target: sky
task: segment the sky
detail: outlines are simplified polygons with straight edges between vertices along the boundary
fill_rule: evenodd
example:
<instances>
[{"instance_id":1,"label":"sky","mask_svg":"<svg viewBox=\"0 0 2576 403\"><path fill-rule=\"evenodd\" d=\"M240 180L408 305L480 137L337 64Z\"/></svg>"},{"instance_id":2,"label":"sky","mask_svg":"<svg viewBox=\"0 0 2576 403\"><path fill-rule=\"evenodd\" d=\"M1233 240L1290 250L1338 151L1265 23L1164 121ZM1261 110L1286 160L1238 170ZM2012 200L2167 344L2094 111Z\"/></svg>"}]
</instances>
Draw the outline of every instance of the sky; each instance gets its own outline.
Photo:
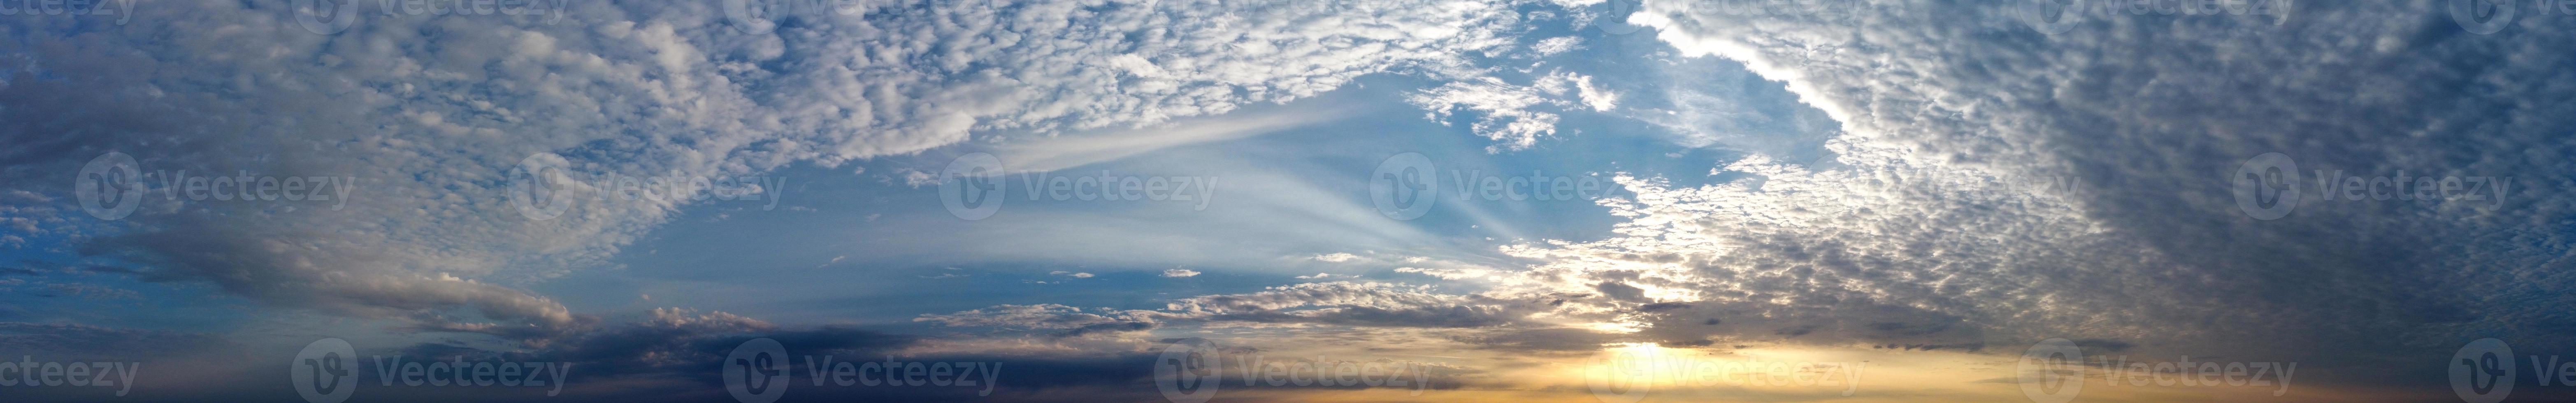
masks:
<instances>
[{"instance_id":1,"label":"sky","mask_svg":"<svg viewBox=\"0 0 2576 403\"><path fill-rule=\"evenodd\" d=\"M1000 402L1555 401L2499 402L2576 400L2576 162L2576 4L2559 1L2033 0L1116 0L248 1L0 2L0 360L0 396L12 401Z\"/></svg>"}]
</instances>

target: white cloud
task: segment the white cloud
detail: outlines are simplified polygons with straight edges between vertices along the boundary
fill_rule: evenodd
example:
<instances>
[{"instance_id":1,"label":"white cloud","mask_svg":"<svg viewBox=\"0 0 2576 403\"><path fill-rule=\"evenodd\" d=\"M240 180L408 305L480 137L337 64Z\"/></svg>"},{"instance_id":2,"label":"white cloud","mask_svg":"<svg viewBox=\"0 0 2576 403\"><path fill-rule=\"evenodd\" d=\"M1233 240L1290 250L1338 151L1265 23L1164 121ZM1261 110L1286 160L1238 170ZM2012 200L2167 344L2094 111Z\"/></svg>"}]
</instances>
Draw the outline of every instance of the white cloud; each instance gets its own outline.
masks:
<instances>
[{"instance_id":1,"label":"white cloud","mask_svg":"<svg viewBox=\"0 0 2576 403\"><path fill-rule=\"evenodd\" d=\"M1447 124L1449 118L1463 109L1480 114L1470 128L1476 133L1501 143L1491 147L1496 150L1520 150L1533 146L1538 138L1552 135L1559 118L1556 114L1538 111L1532 108L1554 102L1533 88L1509 84L1490 76L1477 79L1458 81L1412 95L1409 101L1430 111L1426 118Z\"/></svg>"},{"instance_id":2,"label":"white cloud","mask_svg":"<svg viewBox=\"0 0 2576 403\"><path fill-rule=\"evenodd\" d=\"M1313 95L1394 66L1413 66L1435 75L1466 71L1467 55L1512 46L1506 35L1522 28L1510 4L1389 0L1359 7L1320 7L1293 2L1164 1L1153 7L1034 3L992 9L969 3L932 2L921 12L815 15L772 33L752 36L732 29L714 3L573 3L551 24L499 17L379 18L372 2L350 3L364 20L332 36L306 32L279 8L220 2L156 3L154 24L106 26L61 19L17 19L22 34L0 45L19 65L59 79L12 81L4 87L7 144L49 144L42 157L12 159L11 183L54 183L92 156L119 150L157 168L357 177L362 185L345 209L274 209L254 204L155 204L120 223L53 222L54 227L129 226L121 252L166 262L168 275L204 280L263 303L374 317L411 318L462 330L452 312L560 329L581 322L552 300L510 286L604 265L645 232L677 215L683 201L583 202L552 220L531 220L511 206L506 173L524 156L559 153L571 171L587 174L718 176L763 173L803 161L826 166L966 142L971 132L1026 137L1092 128L1135 127ZM68 217L68 196L15 209ZM81 131L40 130L66 122L106 122ZM916 169L903 182L925 185Z\"/></svg>"},{"instance_id":3,"label":"white cloud","mask_svg":"<svg viewBox=\"0 0 2576 403\"><path fill-rule=\"evenodd\" d=\"M1619 93L1598 87L1594 84L1589 76L1580 76L1576 81L1581 102L1595 111L1605 112L1617 108L1616 104Z\"/></svg>"},{"instance_id":4,"label":"white cloud","mask_svg":"<svg viewBox=\"0 0 2576 403\"><path fill-rule=\"evenodd\" d=\"M2531 295L2538 283L2461 281L2563 269L2493 234L2555 231L2548 219L2576 210L2557 190L2533 189L2513 211L2443 203L2305 203L2289 218L2262 222L2239 212L2228 175L2245 159L2266 152L2288 152L2302 165L2384 173L2440 171L2474 175L2567 177L2564 160L2531 158L2504 150L2561 149L2576 122L2559 115L2566 88L2528 85L2564 79L2566 55L2531 46L2571 37L2567 32L2534 30L2512 37L2467 35L2427 2L2300 4L2277 15L2087 15L2070 31L2050 35L2035 30L2007 4L1863 3L1856 16L1722 13L1695 2L1651 1L1632 19L1687 54L1736 59L1841 124L1831 160L1802 166L1754 159L1727 168L1765 178L1687 188L1635 182L1639 198L1616 204L1624 237L1559 245L1530 245L1514 255L1552 260L1538 274L1566 279L1545 289L1573 290L1592 280L1636 286L1646 298L1780 313L1768 317L1847 321L1930 313L1999 340L2100 337L2165 348L2294 356L2456 343L2453 330L2565 325L2567 320L2521 315L2513 302L2454 300L2450 295ZM2057 198L2010 200L1955 186L1917 186L1942 174L1972 171L2003 178L2074 177L2084 185ZM2535 89L2508 93L2426 84L2427 80ZM2263 336L2301 333L2297 342ZM2368 284L2409 283L2403 291Z\"/></svg>"},{"instance_id":5,"label":"white cloud","mask_svg":"<svg viewBox=\"0 0 2576 403\"><path fill-rule=\"evenodd\" d=\"M1400 267L1393 270L1398 272L1422 274L1448 280L1456 280L1482 278L1493 274L1489 270L1465 268L1432 268L1410 267Z\"/></svg>"},{"instance_id":6,"label":"white cloud","mask_svg":"<svg viewBox=\"0 0 2576 403\"><path fill-rule=\"evenodd\" d=\"M1533 45L1530 49L1540 57L1550 56L1581 48L1582 38L1573 36L1568 36L1544 39Z\"/></svg>"}]
</instances>

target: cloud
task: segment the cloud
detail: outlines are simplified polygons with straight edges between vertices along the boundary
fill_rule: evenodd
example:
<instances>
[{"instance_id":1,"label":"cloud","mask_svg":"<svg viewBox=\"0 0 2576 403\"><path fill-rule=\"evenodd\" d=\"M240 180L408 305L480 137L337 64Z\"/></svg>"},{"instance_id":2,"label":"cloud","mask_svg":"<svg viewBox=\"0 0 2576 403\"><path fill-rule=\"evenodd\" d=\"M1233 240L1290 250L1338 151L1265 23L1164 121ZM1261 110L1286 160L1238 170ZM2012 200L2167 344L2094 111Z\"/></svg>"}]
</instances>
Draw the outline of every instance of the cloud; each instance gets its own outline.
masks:
<instances>
[{"instance_id":1,"label":"cloud","mask_svg":"<svg viewBox=\"0 0 2576 403\"><path fill-rule=\"evenodd\" d=\"M2473 36L2439 15L2439 1L2393 3L2303 3L2278 15L2090 15L2065 34L2035 31L2008 6L1922 2L1874 3L1846 15L1723 13L1692 2L1648 2L1633 20L1685 53L1734 59L1840 123L1839 136L1818 145L1828 157L1812 163L1788 163L1793 144L1743 146L1766 154L1726 166L1718 184L1673 187L1651 178L1623 178L1638 197L1612 203L1622 235L1604 240L1514 247L1512 255L1549 261L1537 266L1523 292L1581 292L1607 282L1637 289L1641 301L1693 303L1690 312L1735 308L1800 321L1833 321L1802 337L1919 338L1932 328L1949 341L2026 341L2041 337L2117 339L2149 349L2318 357L2352 351L2421 351L2484 329L2565 327L2564 318L2522 314L2534 305L2493 296L2537 296L2545 284L2564 284L2560 258L2504 239L2527 235L2550 251L2567 244L2553 220L2573 210L2559 189L2535 189L2500 204L2301 200L2293 218L2253 220L2236 205L2230 173L2248 158L2270 151L2295 155L2302 170L2520 177L2516 181L2565 181L2570 167L2562 160L2504 151L2576 149L2561 133L2576 127L2564 89L2537 83L2564 82L2571 56L2532 47L2570 35L2537 29L2514 36ZM1704 317L1629 317L1645 329L1679 329ZM1961 323L1874 324L1912 313ZM1567 305L1609 311L1632 301L1571 300ZM2078 186L2010 187L1997 184L2044 178ZM1809 326L1786 323L1770 329L1706 330L1739 335Z\"/></svg>"},{"instance_id":2,"label":"cloud","mask_svg":"<svg viewBox=\"0 0 2576 403\"><path fill-rule=\"evenodd\" d=\"M1480 278L1495 274L1493 270L1481 268L1433 268L1411 267L1400 267L1393 270L1400 272L1421 274L1447 280L1455 280Z\"/></svg>"},{"instance_id":3,"label":"cloud","mask_svg":"<svg viewBox=\"0 0 2576 403\"><path fill-rule=\"evenodd\" d=\"M1595 111L1609 111L1617 107L1616 101L1621 94L1596 86L1588 76L1582 76L1575 81L1577 86L1578 94L1583 104Z\"/></svg>"},{"instance_id":4,"label":"cloud","mask_svg":"<svg viewBox=\"0 0 2576 403\"><path fill-rule=\"evenodd\" d=\"M1162 310L1136 310L1084 309L1054 304L1026 305L1003 305L942 315L924 315L914 321L933 322L949 326L1039 330L1075 329L1075 335L1099 328L1145 330L1178 322L1303 323L1382 327L1445 327L1468 328L1514 324L1538 310L1534 302L1494 300L1478 297L1434 293L1428 286L1367 282L1324 282L1272 287L1256 293L1208 295L1173 300Z\"/></svg>"},{"instance_id":5,"label":"cloud","mask_svg":"<svg viewBox=\"0 0 2576 403\"><path fill-rule=\"evenodd\" d=\"M1172 316L1149 311L1101 311L1105 314L1086 313L1080 308L1056 304L1033 305L1001 305L982 309L943 314L926 314L913 320L917 322L930 322L953 327L989 327L1018 330L1049 330L1060 336L1077 337L1100 333L1112 333L1148 330L1159 327L1161 320Z\"/></svg>"},{"instance_id":6,"label":"cloud","mask_svg":"<svg viewBox=\"0 0 2576 403\"><path fill-rule=\"evenodd\" d=\"M1410 96L1408 101L1429 111L1425 117L1445 124L1462 109L1476 113L1476 121L1469 126L1474 132L1501 143L1489 148L1497 150L1522 150L1533 146L1538 138L1553 135L1560 116L1535 108L1554 102L1534 88L1509 84L1495 78L1486 77L1481 79L1451 82Z\"/></svg>"},{"instance_id":7,"label":"cloud","mask_svg":"<svg viewBox=\"0 0 2576 403\"><path fill-rule=\"evenodd\" d=\"M1582 48L1582 38L1572 36L1543 39L1530 48L1537 56L1542 57L1550 56Z\"/></svg>"},{"instance_id":8,"label":"cloud","mask_svg":"<svg viewBox=\"0 0 2576 403\"><path fill-rule=\"evenodd\" d=\"M1371 282L1322 282L1272 287L1258 293L1210 295L1174 300L1164 311L1186 318L1199 318L1212 321L1234 321L1276 323L1318 323L1367 326L1427 327L1478 327L1516 323L1535 310L1534 303L1435 293L1427 286Z\"/></svg>"},{"instance_id":9,"label":"cloud","mask_svg":"<svg viewBox=\"0 0 2576 403\"><path fill-rule=\"evenodd\" d=\"M2131 350L2316 359L2356 351L2427 352L2479 329L2562 329L2565 319L2527 313L2558 299L2542 290L2567 281L2553 252L2568 243L2550 219L2575 211L2557 189L2537 189L2497 204L2301 200L2295 217L2269 221L2250 218L2235 203L2228 171L2263 151L2298 154L2300 163L2358 172L2514 176L2556 183L2575 171L2559 160L2494 150L2576 150L2558 133L2576 126L2556 88L2528 84L2565 81L2569 56L2494 37L2466 36L2443 20L2410 17L2420 5L2303 5L2289 24L2257 16L2112 16L2055 36L2034 31L2007 8L1906 3L1865 7L1848 17L1711 13L1686 3L1654 2L1637 19L1684 53L1736 60L1814 109L1767 115L1787 122L1726 117L1752 88L1665 92L1678 118L1648 121L1682 132L1686 145L1736 148L1753 154L1714 169L1705 185L1632 175L1616 179L1636 196L1602 201L1622 221L1606 239L1531 241L1502 248L1506 255L1539 263L1509 270L1420 265L1397 270L1487 286L1467 295L1376 283L1309 283L1254 292L1182 298L1157 313L1162 321L1332 324L1395 327L1411 313L1440 312L1433 326L1559 329L1500 344L1579 349L1598 345L1595 333L1693 346L1719 341L1975 351L2055 337L2115 343ZM1493 79L1449 83L1412 98L1444 120L1463 109L1478 114L1476 131L1513 150L1552 132L1553 92L1571 92L1589 108L1583 75L1561 74L1524 87ZM2457 86L2420 84L2428 76L2442 82L2527 88L2528 92L2459 91ZM2428 103L2488 106L2422 109Z\"/></svg>"},{"instance_id":10,"label":"cloud","mask_svg":"<svg viewBox=\"0 0 2576 403\"><path fill-rule=\"evenodd\" d=\"M1581 329L1559 328L1543 329L1515 329L1490 331L1481 334L1453 337L1449 339L1475 348L1526 351L1587 352L1599 351L1604 344L1616 341L1615 335Z\"/></svg>"},{"instance_id":11,"label":"cloud","mask_svg":"<svg viewBox=\"0 0 2576 403\"><path fill-rule=\"evenodd\" d=\"M1070 340L1120 335L1181 323L1493 330L1461 343L1528 350L1580 350L1610 335L1670 341L1753 340L1830 345L1994 346L2052 336L2107 341L2135 349L2306 354L2419 350L2474 334L2503 333L2548 349L2576 348L2556 335L2576 324L2549 309L2569 303L2564 219L2576 204L2559 186L2528 185L2492 204L2301 200L2293 217L2257 221L2238 210L2228 174L2249 156L2280 151L2323 171L2510 176L2525 184L2570 184L2576 110L2567 32L2520 28L2511 35L2470 35L2429 12L2439 2L2301 3L2292 16L2105 16L2053 35L2033 30L2007 6L1937 2L1871 3L1849 15L1711 12L1706 2L1649 1L1633 19L1687 56L1733 59L1813 108L1746 118L1741 76L1664 92L1596 85L1590 72L1553 71L1527 80L1484 77L1473 56L1515 50L1525 4L1386 0L1353 7L1291 2L1030 3L1002 9L938 2L928 11L804 17L772 34L742 35L706 3L579 3L553 25L498 18L372 18L337 36L296 31L277 10L245 2L156 2L157 23L109 26L46 18L16 19L0 51L10 73L0 90L0 180L60 185L93 156L132 153L148 170L355 178L352 197L323 205L150 199L123 221L85 219L69 187L39 186L2 193L6 246L64 238L89 257L137 265L144 280L201 283L262 305L404 321L408 328L497 334L576 359L642 368L688 368L732 338L761 333L865 351L916 346L921 340L837 328L798 333L740 316L657 311L639 323L610 324L524 287L608 262L689 202L578 200L566 215L537 221L511 205L508 171L526 157L551 153L572 172L717 176L765 173L798 164L831 166L985 140L1041 169L1113 160L1135 150L1237 138L1306 121L1273 117L1192 121L1158 133L1154 125L1316 95L1364 75L1400 70L1440 81L1408 98L1436 121L1464 120L1498 152L1531 150L1574 107L1603 112L1663 100L1667 117L1636 116L1681 135L1682 143L1752 152L1695 184L1645 175L1618 178L1635 197L1602 201L1621 221L1604 239L1534 240L1500 249L1528 267L1417 264L1398 271L1476 285L1469 291L1396 283L1309 283L1176 299L1160 311L1009 305L917 318L917 322L1039 331ZM1 329L117 340L162 338L78 326L0 324ZM1357 234L1413 233L1375 218L1345 225ZM1571 51L1579 42L1551 38L1530 48L1541 55ZM78 342L45 335L9 340L34 346ZM2039 177L2074 186L2001 187ZM891 170L918 187L928 172ZM1349 199L1320 191L1300 201Z\"/></svg>"},{"instance_id":12,"label":"cloud","mask_svg":"<svg viewBox=\"0 0 2576 403\"><path fill-rule=\"evenodd\" d=\"M1535 86L1561 99L1578 100L1579 104L1597 112L1606 112L1617 108L1617 99L1621 94L1595 85L1592 76L1571 72L1558 71L1541 77Z\"/></svg>"},{"instance_id":13,"label":"cloud","mask_svg":"<svg viewBox=\"0 0 2576 403\"><path fill-rule=\"evenodd\" d=\"M1355 8L1231 2L1169 2L1092 7L1065 1L1000 8L937 1L921 12L809 15L762 35L734 30L714 3L572 3L545 22L495 16L380 17L375 3L353 3L363 21L329 36L298 29L282 9L245 3L156 3L154 24L98 25L63 19L15 19L22 33L0 42L13 76L0 80L0 141L16 146L0 154L8 183L64 183L89 159L113 151L135 156L147 170L354 178L349 197L326 204L175 201L146 198L141 211L120 221L88 221L66 187L10 198L8 226L121 234L84 247L90 253L153 263L157 280L204 282L270 306L419 321L419 328L528 335L567 332L586 323L557 302L516 287L606 263L644 233L677 215L688 200L576 200L564 215L538 221L512 207L509 172L524 158L550 152L573 173L707 177L758 174L801 162L827 166L967 142L971 133L1030 138L1091 129L1139 127L1316 95L1363 75L1404 67L1435 75L1464 71L1468 54L1513 46L1504 36L1522 28L1509 4L1432 6L1426 1L1394 0ZM1197 130L1185 139L1095 139L1083 144L1163 144L1252 133L1246 127ZM1032 157L1071 165L1104 153ZM597 194L601 189L575 185L575 194Z\"/></svg>"},{"instance_id":14,"label":"cloud","mask_svg":"<svg viewBox=\"0 0 2576 403\"><path fill-rule=\"evenodd\" d=\"M1194 270L1184 269L1169 269L1162 272L1162 277L1192 277L1203 273Z\"/></svg>"}]
</instances>

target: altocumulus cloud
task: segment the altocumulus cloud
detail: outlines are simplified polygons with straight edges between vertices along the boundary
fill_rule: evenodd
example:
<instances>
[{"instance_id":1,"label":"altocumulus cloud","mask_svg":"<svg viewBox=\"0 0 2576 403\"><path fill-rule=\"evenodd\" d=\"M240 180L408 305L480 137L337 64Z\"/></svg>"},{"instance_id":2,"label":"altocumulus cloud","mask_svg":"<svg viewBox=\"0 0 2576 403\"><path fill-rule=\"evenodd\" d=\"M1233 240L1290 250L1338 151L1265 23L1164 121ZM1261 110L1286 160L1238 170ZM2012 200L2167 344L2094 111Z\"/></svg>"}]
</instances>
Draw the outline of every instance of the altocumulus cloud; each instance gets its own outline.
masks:
<instances>
[{"instance_id":1,"label":"altocumulus cloud","mask_svg":"<svg viewBox=\"0 0 2576 403\"><path fill-rule=\"evenodd\" d=\"M2253 219L2236 204L2231 175L2247 159L2270 151L2295 155L2302 168L2394 174L2513 176L2520 183L2567 184L2576 94L2559 83L2576 82L2576 55L2551 47L2576 39L2543 21L2526 21L2508 35L2474 35L2453 23L2442 2L2346 3L2301 2L2268 15L2093 15L2064 33L2036 30L2013 4L1874 3L1850 15L1728 13L1707 2L1649 1L1632 20L1687 55L1736 59L1842 124L1820 159L1758 154L1718 168L1719 183L1681 187L1655 177L1620 177L1637 197L1603 201L1626 220L1608 240L1532 242L1505 248L1504 253L1541 262L1520 271L1438 277L1491 287L1472 293L1434 297L1352 285L1305 284L1262 293L1185 298L1172 310L1211 319L1277 317L1284 306L1493 306L1491 326L1539 318L1667 342L1727 341L1957 347L2020 345L2051 337L2081 338L2136 351L2271 357L2363 364L2349 379L2384 378L2398 353L2447 352L2469 335L2506 333L2558 350L2570 349L2549 332L2576 324L2554 310L2572 297L2547 291L2567 282L2565 220L2575 202L2558 186L2519 186L2498 203L2321 203L2311 200L2282 221ZM1467 80L1414 98L1439 114L1456 107L1508 110L1536 90ZM1514 125L1547 117L1490 113L1477 128L1513 150L1542 127ZM2014 188L1942 184L1960 178L2048 178L2055 185ZM1347 309L1288 315L1315 320L1351 312ZM1563 339L1598 339L1599 332L1569 332Z\"/></svg>"},{"instance_id":2,"label":"altocumulus cloud","mask_svg":"<svg viewBox=\"0 0 2576 403\"><path fill-rule=\"evenodd\" d=\"M1736 59L1841 124L1824 162L1758 154L1718 168L1743 179L1685 187L1655 177L1620 176L1636 197L1602 201L1624 220L1610 239L1529 241L1499 252L1536 263L1513 269L1408 268L1472 290L1376 282L1311 283L1175 299L1163 310L1087 309L1055 304L1009 305L919 318L921 322L1044 333L1026 349L1130 364L1142 343L1106 339L1181 323L1290 323L1382 328L1507 328L1475 343L1577 351L1615 333L1686 343L1718 339L1827 344L1975 345L2057 337L2109 340L2133 348L2300 356L2433 348L2477 332L2544 336L2576 321L2549 308L2567 306L2564 221L2576 201L2559 186L2523 186L2496 207L2433 203L2305 204L2288 220L2255 220L2238 211L2227 175L2247 158L2270 151L2295 155L2304 168L2516 176L2523 183L2569 184L2576 74L2570 31L2529 29L2475 36L2452 24L2438 0L2360 4L2305 2L2279 16L2110 16L2054 33L2034 29L2009 6L1907 0L1864 7L1857 17L1709 12L1706 2L1650 1L1631 19L1685 55ZM152 200L124 220L87 220L66 188L6 194L8 225L28 235L77 238L80 252L149 267L143 279L204 283L259 303L524 340L563 360L641 369L691 367L746 335L807 336L834 349L875 353L930 344L910 337L833 329L793 330L730 314L659 310L621 324L578 312L521 286L599 265L675 214L685 201L579 202L562 217L531 221L510 204L508 172L530 154L555 153L575 172L731 176L918 152L984 135L1032 137L1079 129L1140 126L1314 95L1368 74L1400 70L1447 81L1409 99L1439 120L1474 112L1471 132L1497 141L1494 152L1521 151L1556 133L1550 108L1622 106L1580 73L1522 86L1483 78L1471 56L1516 50L1526 3L1370 2L867 2L865 13L803 15L771 32L744 33L708 2L573 3L553 22L506 18L375 18L328 36L299 29L281 2L152 2L131 26L19 17L0 44L10 74L0 86L0 177L12 183L66 183L89 158L122 151L148 167L358 179L346 209ZM1991 189L1920 187L1926 171L2072 179L2082 185L1999 199ZM102 329L12 324L62 334L112 333Z\"/></svg>"},{"instance_id":3,"label":"altocumulus cloud","mask_svg":"<svg viewBox=\"0 0 2576 403\"><path fill-rule=\"evenodd\" d=\"M799 23L755 35L732 25L712 2L579 3L546 18L369 18L328 36L302 30L283 2L157 3L138 11L153 24L105 26L64 19L11 18L22 29L2 43L12 69L0 99L8 105L0 136L14 146L0 154L12 183L61 183L90 157L122 151L149 168L357 177L346 209L285 208L255 203L171 203L146 197L141 213L116 221L65 219L79 207L69 193L11 199L39 233L103 234L83 250L153 267L155 279L210 282L233 294L274 305L413 322L422 328L544 339L595 324L559 303L513 286L600 264L674 213L687 200L577 201L562 217L530 221L509 203L510 170L531 154L558 153L570 172L712 177L756 174L800 162L828 165L958 143L978 132L1044 134L1069 129L1142 125L1308 96L1393 67L1434 76L1471 73L1462 54L1517 46L1502 34L1521 29L1510 6L1428 7L1402 2L1162 2L1126 3L869 2L861 13L797 15ZM375 3L357 2L358 16L374 16Z\"/></svg>"}]
</instances>

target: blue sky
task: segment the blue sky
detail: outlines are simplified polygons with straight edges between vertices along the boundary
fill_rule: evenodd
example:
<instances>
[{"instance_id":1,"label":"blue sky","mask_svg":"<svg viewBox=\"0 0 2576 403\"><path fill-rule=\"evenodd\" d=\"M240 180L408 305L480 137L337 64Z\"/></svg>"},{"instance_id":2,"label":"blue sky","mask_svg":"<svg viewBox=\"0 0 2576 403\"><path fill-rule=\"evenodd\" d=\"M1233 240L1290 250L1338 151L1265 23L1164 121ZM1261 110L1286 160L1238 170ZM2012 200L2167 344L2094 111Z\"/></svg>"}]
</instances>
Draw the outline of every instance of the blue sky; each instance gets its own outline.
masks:
<instances>
[{"instance_id":1,"label":"blue sky","mask_svg":"<svg viewBox=\"0 0 2576 403\"><path fill-rule=\"evenodd\" d=\"M148 1L0 16L0 263L0 352L41 361L144 362L132 396L81 386L25 389L31 399L338 401L316 393L322 352L454 359L461 363L576 363L561 395L508 387L376 387L351 400L770 400L750 361L774 341L788 354L919 362L1000 363L990 387L828 387L829 364L780 363L808 385L785 400L1070 401L1232 401L1582 400L1893 401L2449 400L2506 396L2444 387L2501 370L2452 364L2481 352L2534 360L2569 351L2569 186L2571 19L2535 4L2424 0L2377 4L2254 1L2200 7L2030 0L2003 2L1516 1L540 2L466 7L269 0L214 3ZM1387 365L1420 381L1399 385L1263 385L1257 369L1209 374L1241 387L1181 388L1168 365L1202 357ZM2306 377L2258 385L2121 384L2128 363L2174 364L2177 358L2265 368L2303 362ZM1705 363L1792 366L1850 383L1711 384L1674 376ZM622 198L619 179L715 184L716 190ZM1418 213L1380 203L1417 185L1434 191ZM2517 399L2564 397L2572 390L2526 377ZM955 204L964 187L990 184L999 206ZM1591 185L1581 197L1512 197L1560 183ZM2100 385L2080 391L2032 386L2067 376ZM384 366L352 373L372 381L403 375ZM2034 359L2069 350L2088 365ZM1086 188L1139 196L1086 200Z\"/></svg>"}]
</instances>

